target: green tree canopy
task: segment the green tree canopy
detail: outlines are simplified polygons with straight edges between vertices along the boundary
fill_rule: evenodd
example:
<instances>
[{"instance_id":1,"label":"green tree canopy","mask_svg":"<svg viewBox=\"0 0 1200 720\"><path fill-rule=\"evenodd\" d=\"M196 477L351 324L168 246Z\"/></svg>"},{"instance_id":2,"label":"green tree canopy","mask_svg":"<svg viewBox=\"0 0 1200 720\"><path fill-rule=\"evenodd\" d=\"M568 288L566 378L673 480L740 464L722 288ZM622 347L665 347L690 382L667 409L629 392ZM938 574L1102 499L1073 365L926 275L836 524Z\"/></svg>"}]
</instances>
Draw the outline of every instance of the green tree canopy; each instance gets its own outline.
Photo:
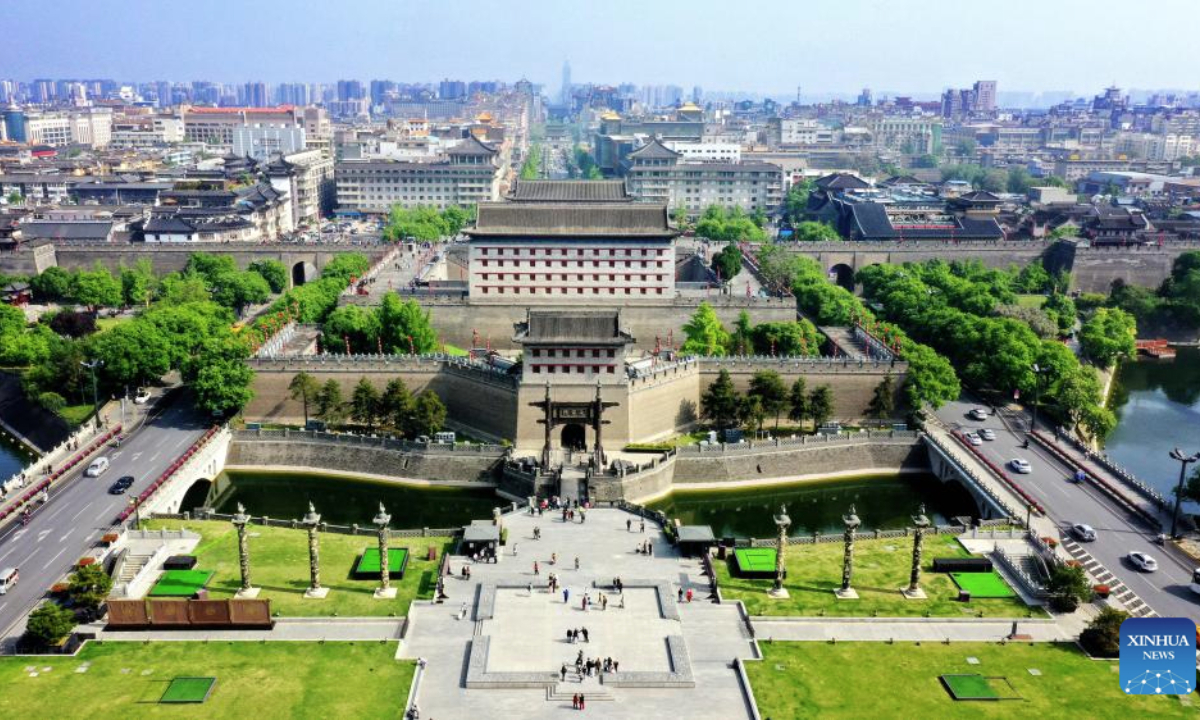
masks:
<instances>
[{"instance_id":1,"label":"green tree canopy","mask_svg":"<svg viewBox=\"0 0 1200 720\"><path fill-rule=\"evenodd\" d=\"M431 435L443 429L447 414L447 409L437 394L430 390L426 390L419 394L414 400L411 419L410 435Z\"/></svg>"},{"instance_id":2,"label":"green tree canopy","mask_svg":"<svg viewBox=\"0 0 1200 720\"><path fill-rule=\"evenodd\" d=\"M758 399L762 412L767 416L775 416L775 427L778 428L780 415L788 408L789 401L788 389L779 374L772 370L757 371L752 377L749 386L749 395Z\"/></svg>"},{"instance_id":3,"label":"green tree canopy","mask_svg":"<svg viewBox=\"0 0 1200 720\"><path fill-rule=\"evenodd\" d=\"M735 243L728 243L720 252L713 256L711 264L714 271L718 273L721 279L727 282L731 280L740 272L742 265L742 252Z\"/></svg>"},{"instance_id":4,"label":"green tree canopy","mask_svg":"<svg viewBox=\"0 0 1200 720\"><path fill-rule=\"evenodd\" d=\"M309 420L309 412L310 406L316 404L321 388L317 380L306 372L302 371L293 376L288 387L289 397L294 400L298 400L302 403L305 422L306 427Z\"/></svg>"},{"instance_id":5,"label":"green tree canopy","mask_svg":"<svg viewBox=\"0 0 1200 720\"><path fill-rule=\"evenodd\" d=\"M351 410L351 417L354 421L368 426L369 431L373 431L380 407L380 394L373 384L364 377L361 377L356 385L352 394L350 406Z\"/></svg>"},{"instance_id":6,"label":"green tree canopy","mask_svg":"<svg viewBox=\"0 0 1200 720\"><path fill-rule=\"evenodd\" d=\"M723 326L711 305L706 302L702 302L690 320L682 327L687 337L680 351L685 354L705 356L724 356L730 343L730 336Z\"/></svg>"},{"instance_id":7,"label":"green tree canopy","mask_svg":"<svg viewBox=\"0 0 1200 720\"><path fill-rule=\"evenodd\" d=\"M248 270L261 276L267 282L272 293L280 293L286 289L288 280L288 271L281 262L271 259L264 259L250 264Z\"/></svg>"},{"instance_id":8,"label":"green tree canopy","mask_svg":"<svg viewBox=\"0 0 1200 720\"><path fill-rule=\"evenodd\" d=\"M701 395L701 411L703 416L719 428L725 428L737 417L739 402L739 397L734 387L731 376L727 370L721 369L716 380L711 383Z\"/></svg>"},{"instance_id":9,"label":"green tree canopy","mask_svg":"<svg viewBox=\"0 0 1200 720\"><path fill-rule=\"evenodd\" d=\"M815 388L811 393L808 400L808 415L813 420L815 428L819 428L827 423L832 416L834 409L832 388L828 385L822 385Z\"/></svg>"},{"instance_id":10,"label":"green tree canopy","mask_svg":"<svg viewBox=\"0 0 1200 720\"><path fill-rule=\"evenodd\" d=\"M111 590L113 582L111 578L100 564L91 564L79 567L70 577L68 588L68 593L76 606L92 610L98 609Z\"/></svg>"},{"instance_id":11,"label":"green tree canopy","mask_svg":"<svg viewBox=\"0 0 1200 720\"><path fill-rule=\"evenodd\" d=\"M1099 308L1083 325L1080 331L1079 338L1083 352L1101 367L1111 366L1116 360L1133 356L1136 351L1136 322L1133 316L1117 308Z\"/></svg>"},{"instance_id":12,"label":"green tree canopy","mask_svg":"<svg viewBox=\"0 0 1200 720\"><path fill-rule=\"evenodd\" d=\"M29 614L24 637L27 641L39 647L49 647L57 645L69 635L75 626L75 620L73 612L53 602L46 602Z\"/></svg>"}]
</instances>

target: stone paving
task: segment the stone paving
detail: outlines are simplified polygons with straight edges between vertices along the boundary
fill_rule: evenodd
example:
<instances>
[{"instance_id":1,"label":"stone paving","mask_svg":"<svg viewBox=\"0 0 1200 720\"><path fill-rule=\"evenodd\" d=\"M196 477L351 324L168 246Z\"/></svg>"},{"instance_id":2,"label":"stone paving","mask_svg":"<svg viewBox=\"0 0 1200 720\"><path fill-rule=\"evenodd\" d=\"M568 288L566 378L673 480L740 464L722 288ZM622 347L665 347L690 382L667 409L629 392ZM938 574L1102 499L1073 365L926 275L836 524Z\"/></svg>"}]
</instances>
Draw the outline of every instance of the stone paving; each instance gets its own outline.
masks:
<instances>
[{"instance_id":1,"label":"stone paving","mask_svg":"<svg viewBox=\"0 0 1200 720\"><path fill-rule=\"evenodd\" d=\"M466 558L452 557L446 586L450 599L441 604L414 603L409 616L410 626L399 655L427 661L416 697L423 718L551 718L571 711L571 696L577 691L592 699L585 711L602 718L680 717L733 719L751 717L750 707L732 662L754 656L750 638L735 604L716 605L707 601L707 584L699 560L679 557L656 525L648 522L642 534L639 518L615 509L588 510L585 522L564 523L558 513L535 517L520 513L504 516L510 539L499 564L471 564L471 580L460 577ZM620 662L619 673L580 679L574 674L574 660L581 650L585 658L612 658ZM607 610L593 604L586 612L581 603L584 592L595 602L602 591L608 598ZM588 642L568 643L566 630L588 628ZM551 595L545 586L551 571L559 577L560 589ZM624 601L611 585L616 576L626 584ZM654 556L636 553L638 544L650 540ZM693 590L693 602L678 603L678 590ZM570 667L565 682L560 682L562 665ZM533 527L540 527L541 540L533 540Z\"/></svg>"}]
</instances>

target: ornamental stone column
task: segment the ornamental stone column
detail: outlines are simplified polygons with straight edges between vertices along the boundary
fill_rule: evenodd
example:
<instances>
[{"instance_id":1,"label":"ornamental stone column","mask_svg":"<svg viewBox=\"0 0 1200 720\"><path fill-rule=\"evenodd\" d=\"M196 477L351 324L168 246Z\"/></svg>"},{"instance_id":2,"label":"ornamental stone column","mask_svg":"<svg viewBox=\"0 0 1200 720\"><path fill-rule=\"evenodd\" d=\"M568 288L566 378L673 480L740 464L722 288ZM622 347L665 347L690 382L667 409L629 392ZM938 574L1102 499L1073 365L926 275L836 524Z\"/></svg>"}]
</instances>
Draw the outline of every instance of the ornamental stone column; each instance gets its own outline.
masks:
<instances>
[{"instance_id":1,"label":"ornamental stone column","mask_svg":"<svg viewBox=\"0 0 1200 720\"><path fill-rule=\"evenodd\" d=\"M241 578L241 586L236 594L236 598L251 599L257 597L259 589L251 586L250 564L246 526L250 520L250 516L246 513L243 505L238 502L236 514L230 519L236 529L238 537L239 562Z\"/></svg>"},{"instance_id":2,"label":"ornamental stone column","mask_svg":"<svg viewBox=\"0 0 1200 720\"><path fill-rule=\"evenodd\" d=\"M925 599L926 595L920 587L920 581L924 532L932 525L926 514L925 506L922 502L918 509L917 515L912 517L914 525L914 537L909 587L901 591L905 597L911 599Z\"/></svg>"},{"instance_id":3,"label":"ornamental stone column","mask_svg":"<svg viewBox=\"0 0 1200 720\"><path fill-rule=\"evenodd\" d=\"M310 501L308 514L301 521L308 531L308 544L310 563L310 586L303 595L307 598L318 599L328 596L329 588L321 587L320 580L319 553L319 543L318 532L321 518Z\"/></svg>"},{"instance_id":4,"label":"ornamental stone column","mask_svg":"<svg viewBox=\"0 0 1200 720\"><path fill-rule=\"evenodd\" d=\"M776 548L775 579L774 587L768 593L771 597L781 599L789 597L789 593L783 586L785 571L785 552L787 545L787 532L791 522L786 510L786 505L781 505L779 515L774 516L774 521L778 529Z\"/></svg>"},{"instance_id":5,"label":"ornamental stone column","mask_svg":"<svg viewBox=\"0 0 1200 720\"><path fill-rule=\"evenodd\" d=\"M861 522L856 513L855 506L852 504L847 515L843 516L843 522L845 526L844 539L844 554L843 571L841 588L834 592L839 599L857 599L858 595L851 586L853 567L853 558L855 534Z\"/></svg>"},{"instance_id":6,"label":"ornamental stone column","mask_svg":"<svg viewBox=\"0 0 1200 720\"><path fill-rule=\"evenodd\" d=\"M390 599L396 597L396 589L390 586L390 559L388 553L388 544L389 534L388 525L390 521L390 515L386 513L384 506L381 502L378 514L374 517L373 521L377 528L378 536L378 545L380 560L380 587L373 593L376 599Z\"/></svg>"}]
</instances>

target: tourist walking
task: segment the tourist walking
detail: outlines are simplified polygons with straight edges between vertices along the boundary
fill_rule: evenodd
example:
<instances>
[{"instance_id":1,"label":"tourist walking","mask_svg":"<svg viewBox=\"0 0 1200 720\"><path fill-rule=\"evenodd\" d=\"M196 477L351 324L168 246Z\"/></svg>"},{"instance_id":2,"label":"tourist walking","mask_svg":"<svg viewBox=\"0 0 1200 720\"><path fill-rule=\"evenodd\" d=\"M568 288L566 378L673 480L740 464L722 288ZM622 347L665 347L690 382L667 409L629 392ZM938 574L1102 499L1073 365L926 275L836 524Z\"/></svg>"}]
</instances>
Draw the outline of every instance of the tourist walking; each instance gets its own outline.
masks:
<instances>
[{"instance_id":1,"label":"tourist walking","mask_svg":"<svg viewBox=\"0 0 1200 720\"><path fill-rule=\"evenodd\" d=\"M580 629L584 639L585 644L586 643L590 643L588 631L585 626L584 628Z\"/></svg>"},{"instance_id":2,"label":"tourist walking","mask_svg":"<svg viewBox=\"0 0 1200 720\"><path fill-rule=\"evenodd\" d=\"M566 632L567 640L569 644L573 644L575 641L575 631L572 629L568 629Z\"/></svg>"},{"instance_id":3,"label":"tourist walking","mask_svg":"<svg viewBox=\"0 0 1200 720\"><path fill-rule=\"evenodd\" d=\"M532 597L532 582L528 582L527 585L527 591L529 596Z\"/></svg>"},{"instance_id":4,"label":"tourist walking","mask_svg":"<svg viewBox=\"0 0 1200 720\"><path fill-rule=\"evenodd\" d=\"M686 599L688 603L691 603L693 598L693 589L689 588L686 593Z\"/></svg>"},{"instance_id":5,"label":"tourist walking","mask_svg":"<svg viewBox=\"0 0 1200 720\"><path fill-rule=\"evenodd\" d=\"M631 531L632 520L631 518L626 521L627 532Z\"/></svg>"},{"instance_id":6,"label":"tourist walking","mask_svg":"<svg viewBox=\"0 0 1200 720\"><path fill-rule=\"evenodd\" d=\"M579 696L579 710L585 710L585 698L582 692Z\"/></svg>"},{"instance_id":7,"label":"tourist walking","mask_svg":"<svg viewBox=\"0 0 1200 720\"><path fill-rule=\"evenodd\" d=\"M684 599L684 590L682 586L678 589L678 602L682 603Z\"/></svg>"},{"instance_id":8,"label":"tourist walking","mask_svg":"<svg viewBox=\"0 0 1200 720\"><path fill-rule=\"evenodd\" d=\"M514 542L512 548L512 554L514 557L517 556L517 544L518 543Z\"/></svg>"},{"instance_id":9,"label":"tourist walking","mask_svg":"<svg viewBox=\"0 0 1200 720\"><path fill-rule=\"evenodd\" d=\"M580 568L580 560L578 556L577 555L574 559L574 568L577 572Z\"/></svg>"},{"instance_id":10,"label":"tourist walking","mask_svg":"<svg viewBox=\"0 0 1200 720\"><path fill-rule=\"evenodd\" d=\"M540 570L538 561L535 560L533 563L533 572L535 576L539 575L540 574Z\"/></svg>"},{"instance_id":11,"label":"tourist walking","mask_svg":"<svg viewBox=\"0 0 1200 720\"><path fill-rule=\"evenodd\" d=\"M573 709L580 709L580 704L579 693L574 693L572 701L573 705Z\"/></svg>"},{"instance_id":12,"label":"tourist walking","mask_svg":"<svg viewBox=\"0 0 1200 720\"><path fill-rule=\"evenodd\" d=\"M565 678L567 671L567 667L564 662L561 667L560 674L560 682L565 682Z\"/></svg>"},{"instance_id":13,"label":"tourist walking","mask_svg":"<svg viewBox=\"0 0 1200 720\"><path fill-rule=\"evenodd\" d=\"M551 565L555 565L557 560L557 555L556 553L552 553L551 560Z\"/></svg>"},{"instance_id":14,"label":"tourist walking","mask_svg":"<svg viewBox=\"0 0 1200 720\"><path fill-rule=\"evenodd\" d=\"M569 604L569 588L563 588L563 600L564 604Z\"/></svg>"},{"instance_id":15,"label":"tourist walking","mask_svg":"<svg viewBox=\"0 0 1200 720\"><path fill-rule=\"evenodd\" d=\"M640 532L643 533L645 532L645 521L643 517L640 522Z\"/></svg>"}]
</instances>

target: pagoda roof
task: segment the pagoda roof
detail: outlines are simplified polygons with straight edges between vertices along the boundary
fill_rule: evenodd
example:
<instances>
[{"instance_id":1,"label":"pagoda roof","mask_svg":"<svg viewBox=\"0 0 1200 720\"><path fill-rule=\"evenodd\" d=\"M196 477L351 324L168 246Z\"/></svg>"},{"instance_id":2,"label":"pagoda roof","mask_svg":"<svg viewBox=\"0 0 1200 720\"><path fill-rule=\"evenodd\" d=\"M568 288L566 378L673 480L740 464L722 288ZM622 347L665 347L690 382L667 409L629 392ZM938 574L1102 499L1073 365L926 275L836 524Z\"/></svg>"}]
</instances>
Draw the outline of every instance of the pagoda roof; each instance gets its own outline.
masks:
<instances>
[{"instance_id":1,"label":"pagoda roof","mask_svg":"<svg viewBox=\"0 0 1200 720\"><path fill-rule=\"evenodd\" d=\"M630 153L628 157L632 159L674 159L680 157L682 154L668 148L655 138L645 145Z\"/></svg>"}]
</instances>

